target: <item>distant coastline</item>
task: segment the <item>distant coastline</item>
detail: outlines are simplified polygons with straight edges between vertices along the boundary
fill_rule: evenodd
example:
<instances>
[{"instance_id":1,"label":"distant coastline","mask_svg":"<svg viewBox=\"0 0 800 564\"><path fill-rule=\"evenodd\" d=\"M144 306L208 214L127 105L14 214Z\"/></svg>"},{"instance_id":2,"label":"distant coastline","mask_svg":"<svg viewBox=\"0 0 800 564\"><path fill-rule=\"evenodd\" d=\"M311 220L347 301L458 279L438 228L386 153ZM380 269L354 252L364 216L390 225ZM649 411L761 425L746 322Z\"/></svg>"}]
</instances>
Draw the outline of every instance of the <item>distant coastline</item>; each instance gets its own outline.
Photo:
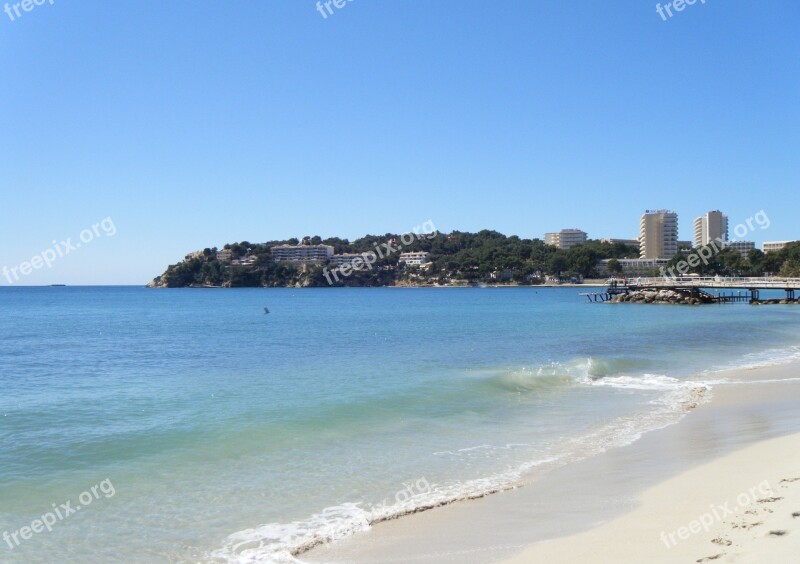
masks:
<instances>
[{"instance_id":1,"label":"distant coastline","mask_svg":"<svg viewBox=\"0 0 800 564\"><path fill-rule=\"evenodd\" d=\"M621 243L591 241L566 249L548 244L539 239L525 239L485 230L477 233L464 232L367 236L351 242L345 239L310 237L301 241L294 239L256 244L246 242L227 244L221 249L209 248L191 253L146 285L152 288L319 287L472 287L573 286L601 285L609 273L602 271L603 261L638 257L638 247Z\"/></svg>"},{"instance_id":2,"label":"distant coastline","mask_svg":"<svg viewBox=\"0 0 800 564\"><path fill-rule=\"evenodd\" d=\"M669 260L639 259L639 247L622 241L596 240L558 246L536 239L523 239L493 231L440 233L435 231L402 234L368 235L352 242L341 238L322 239L318 236L263 243L240 242L193 252L148 283L152 288L307 287L477 287L568 285L585 286L614 277L659 277L676 270L682 275L738 277L758 277L765 276L800 277L800 242L789 243L780 249L767 253L752 249L746 256L732 248L683 248Z\"/></svg>"},{"instance_id":3,"label":"distant coastline","mask_svg":"<svg viewBox=\"0 0 800 564\"><path fill-rule=\"evenodd\" d=\"M540 284L518 284L514 283L496 284L399 284L380 286L369 286L379 288L410 289L435 288L473 289L480 288L541 288L545 289L560 288L603 288L607 287L607 282L602 279L589 279L582 282L575 283L571 282L558 283L554 282L548 282ZM219 286L190 284L182 288L195 289L223 289L230 288L230 286ZM167 288L167 286L157 286L148 284L147 288ZM348 286L337 286L342 288ZM285 288L293 288L288 286Z\"/></svg>"}]
</instances>

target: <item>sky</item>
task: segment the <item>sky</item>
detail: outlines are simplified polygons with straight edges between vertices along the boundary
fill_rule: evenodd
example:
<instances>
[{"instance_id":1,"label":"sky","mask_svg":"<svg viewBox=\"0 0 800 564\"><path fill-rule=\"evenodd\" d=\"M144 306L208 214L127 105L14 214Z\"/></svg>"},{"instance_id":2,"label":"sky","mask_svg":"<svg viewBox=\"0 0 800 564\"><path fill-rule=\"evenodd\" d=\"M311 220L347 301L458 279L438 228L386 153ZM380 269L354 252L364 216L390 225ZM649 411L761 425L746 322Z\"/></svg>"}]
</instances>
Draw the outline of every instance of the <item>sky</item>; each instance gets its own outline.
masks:
<instances>
[{"instance_id":1,"label":"sky","mask_svg":"<svg viewBox=\"0 0 800 564\"><path fill-rule=\"evenodd\" d=\"M763 210L771 224L744 237L757 242L800 238L797 210L800 203L800 4L794 0L699 0L662 19L651 0L534 0L352 0L321 14L314 0L213 2L202 0L140 1L48 0L16 15L13 1L0 16L0 266L10 270L37 256L47 260L12 284L144 284L191 251L238 241L260 242L310 235L347 237L409 231L429 220L442 232L490 229L531 239L561 228L581 228L592 238L638 236L639 217L647 209L669 208L679 213L680 239L692 239L692 219L716 208L728 213L732 228Z\"/></svg>"}]
</instances>

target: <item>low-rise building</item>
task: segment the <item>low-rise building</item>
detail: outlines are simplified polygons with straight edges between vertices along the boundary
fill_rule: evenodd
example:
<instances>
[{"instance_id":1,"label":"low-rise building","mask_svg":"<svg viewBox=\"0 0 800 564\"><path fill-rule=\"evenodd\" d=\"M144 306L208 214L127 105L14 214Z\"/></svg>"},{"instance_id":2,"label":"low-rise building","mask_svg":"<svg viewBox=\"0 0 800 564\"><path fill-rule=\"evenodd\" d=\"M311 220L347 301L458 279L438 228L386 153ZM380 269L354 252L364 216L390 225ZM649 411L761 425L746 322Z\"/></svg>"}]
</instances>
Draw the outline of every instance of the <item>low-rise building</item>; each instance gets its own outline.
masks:
<instances>
[{"instance_id":1,"label":"low-rise building","mask_svg":"<svg viewBox=\"0 0 800 564\"><path fill-rule=\"evenodd\" d=\"M746 259L749 255L750 251L755 250L755 243L751 241L730 241L726 243L726 247L738 251Z\"/></svg>"},{"instance_id":2,"label":"low-rise building","mask_svg":"<svg viewBox=\"0 0 800 564\"><path fill-rule=\"evenodd\" d=\"M222 261L227 261L231 260L233 254L232 250L228 249L221 249L223 250L218 250L216 256L217 260Z\"/></svg>"},{"instance_id":3,"label":"low-rise building","mask_svg":"<svg viewBox=\"0 0 800 564\"><path fill-rule=\"evenodd\" d=\"M763 242L762 247L764 253L776 252L781 250L788 244L794 241L775 241L773 242Z\"/></svg>"},{"instance_id":4,"label":"low-rise building","mask_svg":"<svg viewBox=\"0 0 800 564\"><path fill-rule=\"evenodd\" d=\"M333 255L330 259L329 264L336 269L346 265L355 270L365 270L370 267L368 265L375 261L375 253L363 253L359 254L353 253L342 253L344 254Z\"/></svg>"},{"instance_id":5,"label":"low-rise building","mask_svg":"<svg viewBox=\"0 0 800 564\"><path fill-rule=\"evenodd\" d=\"M409 266L419 266L423 265L428 262L429 257L430 253L426 252L418 251L420 252L411 252L401 253L399 258L399 262L403 263Z\"/></svg>"},{"instance_id":6,"label":"low-rise building","mask_svg":"<svg viewBox=\"0 0 800 564\"><path fill-rule=\"evenodd\" d=\"M505 269L503 270L499 270L488 273L488 278L494 281L501 281L505 282L507 281L511 281L513 277L513 269Z\"/></svg>"},{"instance_id":7,"label":"low-rise building","mask_svg":"<svg viewBox=\"0 0 800 564\"><path fill-rule=\"evenodd\" d=\"M185 256L185 260L188 261L199 258L202 258L204 255L203 251L197 251L188 254Z\"/></svg>"},{"instance_id":8,"label":"low-rise building","mask_svg":"<svg viewBox=\"0 0 800 564\"><path fill-rule=\"evenodd\" d=\"M601 243L616 244L622 244L630 246L634 246L639 247L639 238L633 239L627 239L609 238L605 238L601 239Z\"/></svg>"},{"instance_id":9,"label":"low-rise building","mask_svg":"<svg viewBox=\"0 0 800 564\"><path fill-rule=\"evenodd\" d=\"M566 250L578 245L584 245L587 241L587 233L577 229L563 229L558 232L545 233L545 243Z\"/></svg>"},{"instance_id":10,"label":"low-rise building","mask_svg":"<svg viewBox=\"0 0 800 564\"><path fill-rule=\"evenodd\" d=\"M329 245L280 245L271 248L273 259L276 262L291 262L307 264L308 263L327 263L334 254L334 248Z\"/></svg>"},{"instance_id":11,"label":"low-rise building","mask_svg":"<svg viewBox=\"0 0 800 564\"><path fill-rule=\"evenodd\" d=\"M669 263L669 259L605 259L598 262L597 269L601 276L606 276L614 274L609 270L608 265L610 261L615 260L619 263L622 269L622 274L626 276L651 276L659 272L662 267L665 267Z\"/></svg>"}]
</instances>

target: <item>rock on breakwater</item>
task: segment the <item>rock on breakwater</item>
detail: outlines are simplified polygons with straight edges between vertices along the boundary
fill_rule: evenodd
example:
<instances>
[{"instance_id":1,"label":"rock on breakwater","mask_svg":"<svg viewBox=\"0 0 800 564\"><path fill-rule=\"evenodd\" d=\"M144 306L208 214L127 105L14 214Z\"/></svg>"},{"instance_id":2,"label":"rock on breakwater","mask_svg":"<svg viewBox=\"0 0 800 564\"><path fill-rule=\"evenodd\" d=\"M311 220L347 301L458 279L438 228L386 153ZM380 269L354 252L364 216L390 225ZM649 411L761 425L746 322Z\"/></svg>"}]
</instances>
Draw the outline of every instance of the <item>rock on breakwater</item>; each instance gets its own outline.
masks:
<instances>
[{"instance_id":1,"label":"rock on breakwater","mask_svg":"<svg viewBox=\"0 0 800 564\"><path fill-rule=\"evenodd\" d=\"M683 291L667 289L661 290L639 290L617 295L611 299L608 303L647 303L664 304L687 305L697 305L705 303L713 303L710 299L702 295L694 297L687 291Z\"/></svg>"}]
</instances>

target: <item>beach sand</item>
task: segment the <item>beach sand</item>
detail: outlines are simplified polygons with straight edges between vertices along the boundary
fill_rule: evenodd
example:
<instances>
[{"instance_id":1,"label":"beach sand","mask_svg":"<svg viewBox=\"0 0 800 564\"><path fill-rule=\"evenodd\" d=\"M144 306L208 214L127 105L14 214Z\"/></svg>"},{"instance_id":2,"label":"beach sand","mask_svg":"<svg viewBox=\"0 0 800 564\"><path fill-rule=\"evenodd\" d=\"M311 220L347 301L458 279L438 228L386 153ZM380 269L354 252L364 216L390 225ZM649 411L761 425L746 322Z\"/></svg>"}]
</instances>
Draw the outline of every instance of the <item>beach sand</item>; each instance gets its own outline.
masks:
<instances>
[{"instance_id":1,"label":"beach sand","mask_svg":"<svg viewBox=\"0 0 800 564\"><path fill-rule=\"evenodd\" d=\"M800 563L800 433L759 443L683 473L646 491L640 498L640 507L621 517L584 533L538 544L508 560L508 564L578 562L716 562Z\"/></svg>"},{"instance_id":2,"label":"beach sand","mask_svg":"<svg viewBox=\"0 0 800 564\"><path fill-rule=\"evenodd\" d=\"M531 477L524 487L469 502L461 502L377 525L369 531L313 550L299 558L308 562L504 562L515 564L534 562L753 562L800 563L800 517L793 517L800 509L800 470L800 363L704 375L712 382L712 400L693 410L679 423L644 435L637 442ZM726 508L739 510L730 515Z\"/></svg>"}]
</instances>

